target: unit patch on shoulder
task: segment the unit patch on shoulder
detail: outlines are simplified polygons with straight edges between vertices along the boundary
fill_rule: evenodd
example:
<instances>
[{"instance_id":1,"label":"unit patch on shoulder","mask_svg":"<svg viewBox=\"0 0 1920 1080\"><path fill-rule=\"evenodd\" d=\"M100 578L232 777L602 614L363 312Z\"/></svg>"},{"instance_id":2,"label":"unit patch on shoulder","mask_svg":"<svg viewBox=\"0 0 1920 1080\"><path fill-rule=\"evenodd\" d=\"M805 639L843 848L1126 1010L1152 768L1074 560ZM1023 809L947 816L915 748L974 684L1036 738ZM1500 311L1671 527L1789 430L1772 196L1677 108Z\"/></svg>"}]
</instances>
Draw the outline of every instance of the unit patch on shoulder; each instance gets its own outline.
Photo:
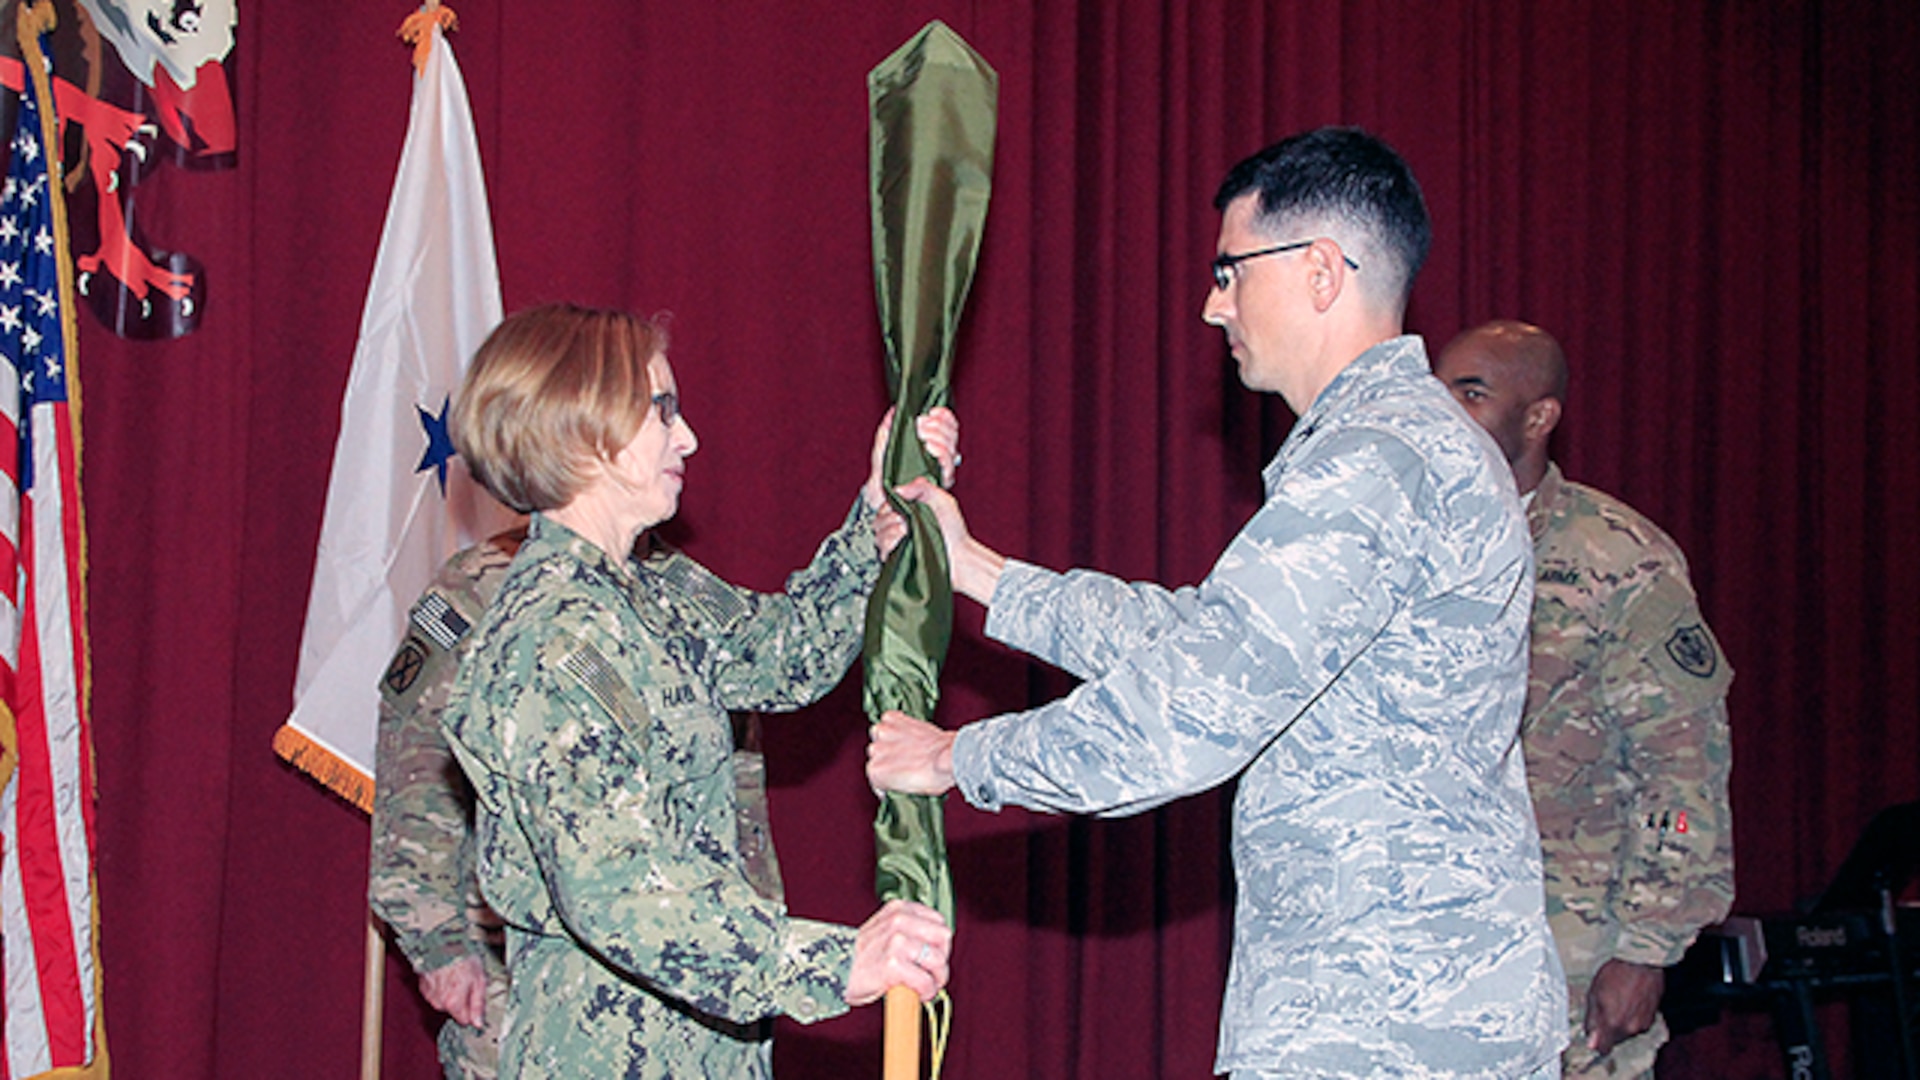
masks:
<instances>
[{"instance_id":1,"label":"unit patch on shoulder","mask_svg":"<svg viewBox=\"0 0 1920 1080\"><path fill-rule=\"evenodd\" d=\"M382 679L384 685L389 692L395 695L403 695L414 683L424 669L427 658L426 643L410 634L397 651Z\"/></svg>"},{"instance_id":2,"label":"unit patch on shoulder","mask_svg":"<svg viewBox=\"0 0 1920 1080\"><path fill-rule=\"evenodd\" d=\"M1681 669L1692 675L1703 679L1711 677L1718 668L1718 657L1716 648L1711 638L1699 623L1678 626L1665 643L1667 653Z\"/></svg>"}]
</instances>

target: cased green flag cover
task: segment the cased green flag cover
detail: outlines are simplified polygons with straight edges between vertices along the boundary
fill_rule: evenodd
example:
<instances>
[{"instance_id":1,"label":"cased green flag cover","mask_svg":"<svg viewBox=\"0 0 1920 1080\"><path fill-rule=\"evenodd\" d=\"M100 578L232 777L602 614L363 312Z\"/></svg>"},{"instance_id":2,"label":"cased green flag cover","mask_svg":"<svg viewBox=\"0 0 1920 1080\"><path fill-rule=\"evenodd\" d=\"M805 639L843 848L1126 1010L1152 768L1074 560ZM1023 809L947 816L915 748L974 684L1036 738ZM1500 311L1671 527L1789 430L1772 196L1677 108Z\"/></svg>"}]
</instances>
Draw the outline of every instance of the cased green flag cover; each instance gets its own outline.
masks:
<instances>
[{"instance_id":1,"label":"cased green flag cover","mask_svg":"<svg viewBox=\"0 0 1920 1080\"><path fill-rule=\"evenodd\" d=\"M935 20L869 73L871 203L878 310L895 413L883 470L889 490L918 476L939 477L939 468L914 434L914 417L949 402L953 342L974 271L989 198L996 122L997 75L961 38ZM864 705L871 720L890 708L930 720L937 702L939 672L950 642L953 605L945 545L930 509L896 502L910 525L909 538L895 549L882 571L869 604L864 654ZM954 909L940 798L886 794L875 820L879 898L914 900L936 908L952 923Z\"/></svg>"}]
</instances>

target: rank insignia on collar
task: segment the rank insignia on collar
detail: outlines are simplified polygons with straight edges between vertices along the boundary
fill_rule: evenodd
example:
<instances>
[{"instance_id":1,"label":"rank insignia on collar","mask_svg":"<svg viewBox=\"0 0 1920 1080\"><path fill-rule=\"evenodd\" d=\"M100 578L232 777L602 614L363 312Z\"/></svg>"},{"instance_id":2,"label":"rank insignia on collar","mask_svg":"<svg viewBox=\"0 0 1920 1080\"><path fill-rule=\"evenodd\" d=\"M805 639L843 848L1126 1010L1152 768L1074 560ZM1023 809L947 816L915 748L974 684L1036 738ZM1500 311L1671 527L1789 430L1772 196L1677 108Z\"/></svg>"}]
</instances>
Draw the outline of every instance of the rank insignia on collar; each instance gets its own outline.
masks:
<instances>
[{"instance_id":1,"label":"rank insignia on collar","mask_svg":"<svg viewBox=\"0 0 1920 1080\"><path fill-rule=\"evenodd\" d=\"M1678 627L1665 643L1667 653L1681 669L1699 678L1710 678L1717 669L1717 651L1711 638L1700 623Z\"/></svg>"}]
</instances>

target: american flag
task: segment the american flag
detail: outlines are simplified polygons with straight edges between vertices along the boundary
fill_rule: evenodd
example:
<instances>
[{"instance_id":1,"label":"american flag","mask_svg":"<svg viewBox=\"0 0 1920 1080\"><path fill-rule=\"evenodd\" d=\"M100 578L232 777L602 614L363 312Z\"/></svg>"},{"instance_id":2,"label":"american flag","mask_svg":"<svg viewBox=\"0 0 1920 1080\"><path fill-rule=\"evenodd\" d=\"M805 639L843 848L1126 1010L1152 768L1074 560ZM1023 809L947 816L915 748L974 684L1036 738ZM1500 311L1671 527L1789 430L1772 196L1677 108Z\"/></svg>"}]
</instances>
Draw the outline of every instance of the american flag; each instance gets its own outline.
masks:
<instances>
[{"instance_id":1,"label":"american flag","mask_svg":"<svg viewBox=\"0 0 1920 1080\"><path fill-rule=\"evenodd\" d=\"M44 65L30 55L0 201L0 420L0 637L0 739L10 773L0 797L0 955L3 960L4 1064L7 1078L85 1067L95 1059L99 979L94 878L94 784L88 699L89 677L83 584L85 553L79 488L78 381L73 367L72 282L58 167L46 150L54 126Z\"/></svg>"}]
</instances>

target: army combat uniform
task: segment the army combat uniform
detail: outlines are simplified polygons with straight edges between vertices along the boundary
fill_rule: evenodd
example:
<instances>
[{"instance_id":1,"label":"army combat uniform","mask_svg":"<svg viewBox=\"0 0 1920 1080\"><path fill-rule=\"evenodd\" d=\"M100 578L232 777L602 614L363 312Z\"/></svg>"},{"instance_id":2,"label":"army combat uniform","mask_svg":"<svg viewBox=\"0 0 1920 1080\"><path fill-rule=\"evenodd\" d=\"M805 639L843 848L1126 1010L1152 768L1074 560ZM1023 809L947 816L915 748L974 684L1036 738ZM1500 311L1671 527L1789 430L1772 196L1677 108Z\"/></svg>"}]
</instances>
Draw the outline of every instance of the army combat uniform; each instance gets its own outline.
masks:
<instances>
[{"instance_id":1,"label":"army combat uniform","mask_svg":"<svg viewBox=\"0 0 1920 1080\"><path fill-rule=\"evenodd\" d=\"M1630 1077L1648 1074L1667 1035L1664 1021L1595 1062L1583 1025L1588 987L1596 971L1610 958L1657 967L1677 962L1702 926L1725 917L1734 895L1728 789L1731 749L1725 697L1733 673L1701 615L1681 551L1665 533L1616 498L1565 479L1552 465L1528 508L1537 564L1531 673L1523 741L1544 850L1549 917L1569 979L1573 1042L1565 1057L1569 1075Z\"/></svg>"},{"instance_id":2,"label":"army combat uniform","mask_svg":"<svg viewBox=\"0 0 1920 1080\"><path fill-rule=\"evenodd\" d=\"M1080 571L1064 575L1009 561L990 602L987 634L1089 680L1058 702L963 727L951 753L957 788L971 804L1125 815L1240 777L1231 831L1237 886L1233 950L1215 1068L1242 1077L1508 1077L1555 1074L1565 1037L1563 980L1542 908L1540 853L1516 740L1524 695L1532 558L1510 472L1490 441L1431 376L1420 339L1402 336L1362 353L1321 392L1265 471L1267 498L1199 586L1170 590Z\"/></svg>"},{"instance_id":3,"label":"army combat uniform","mask_svg":"<svg viewBox=\"0 0 1920 1080\"><path fill-rule=\"evenodd\" d=\"M441 569L410 612L407 631L382 679L371 843L369 899L375 913L392 929L394 940L416 972L427 973L472 956L482 961L488 982L484 1027L474 1029L448 1018L438 1035L439 1056L449 1080L489 1080L496 1075L497 1037L505 1005L506 981L498 924L478 894L472 841L473 793L446 744L439 725L466 634L499 587L522 536L507 532L457 553Z\"/></svg>"},{"instance_id":4,"label":"army combat uniform","mask_svg":"<svg viewBox=\"0 0 1920 1080\"><path fill-rule=\"evenodd\" d=\"M864 602L879 569L870 511L858 502L845 525L825 542L811 565L789 579L786 594L735 604L718 594L696 601L646 588L642 569L617 560L547 516L538 515L498 597L476 630L473 651L461 667L443 727L484 808L477 825L482 892L505 921L511 985L500 1059L502 1077L765 1077L771 1068L764 1019L781 1013L807 1022L843 1013L855 929L797 918L753 887L740 853L727 709L782 710L813 702L837 683L860 648Z\"/></svg>"}]
</instances>

